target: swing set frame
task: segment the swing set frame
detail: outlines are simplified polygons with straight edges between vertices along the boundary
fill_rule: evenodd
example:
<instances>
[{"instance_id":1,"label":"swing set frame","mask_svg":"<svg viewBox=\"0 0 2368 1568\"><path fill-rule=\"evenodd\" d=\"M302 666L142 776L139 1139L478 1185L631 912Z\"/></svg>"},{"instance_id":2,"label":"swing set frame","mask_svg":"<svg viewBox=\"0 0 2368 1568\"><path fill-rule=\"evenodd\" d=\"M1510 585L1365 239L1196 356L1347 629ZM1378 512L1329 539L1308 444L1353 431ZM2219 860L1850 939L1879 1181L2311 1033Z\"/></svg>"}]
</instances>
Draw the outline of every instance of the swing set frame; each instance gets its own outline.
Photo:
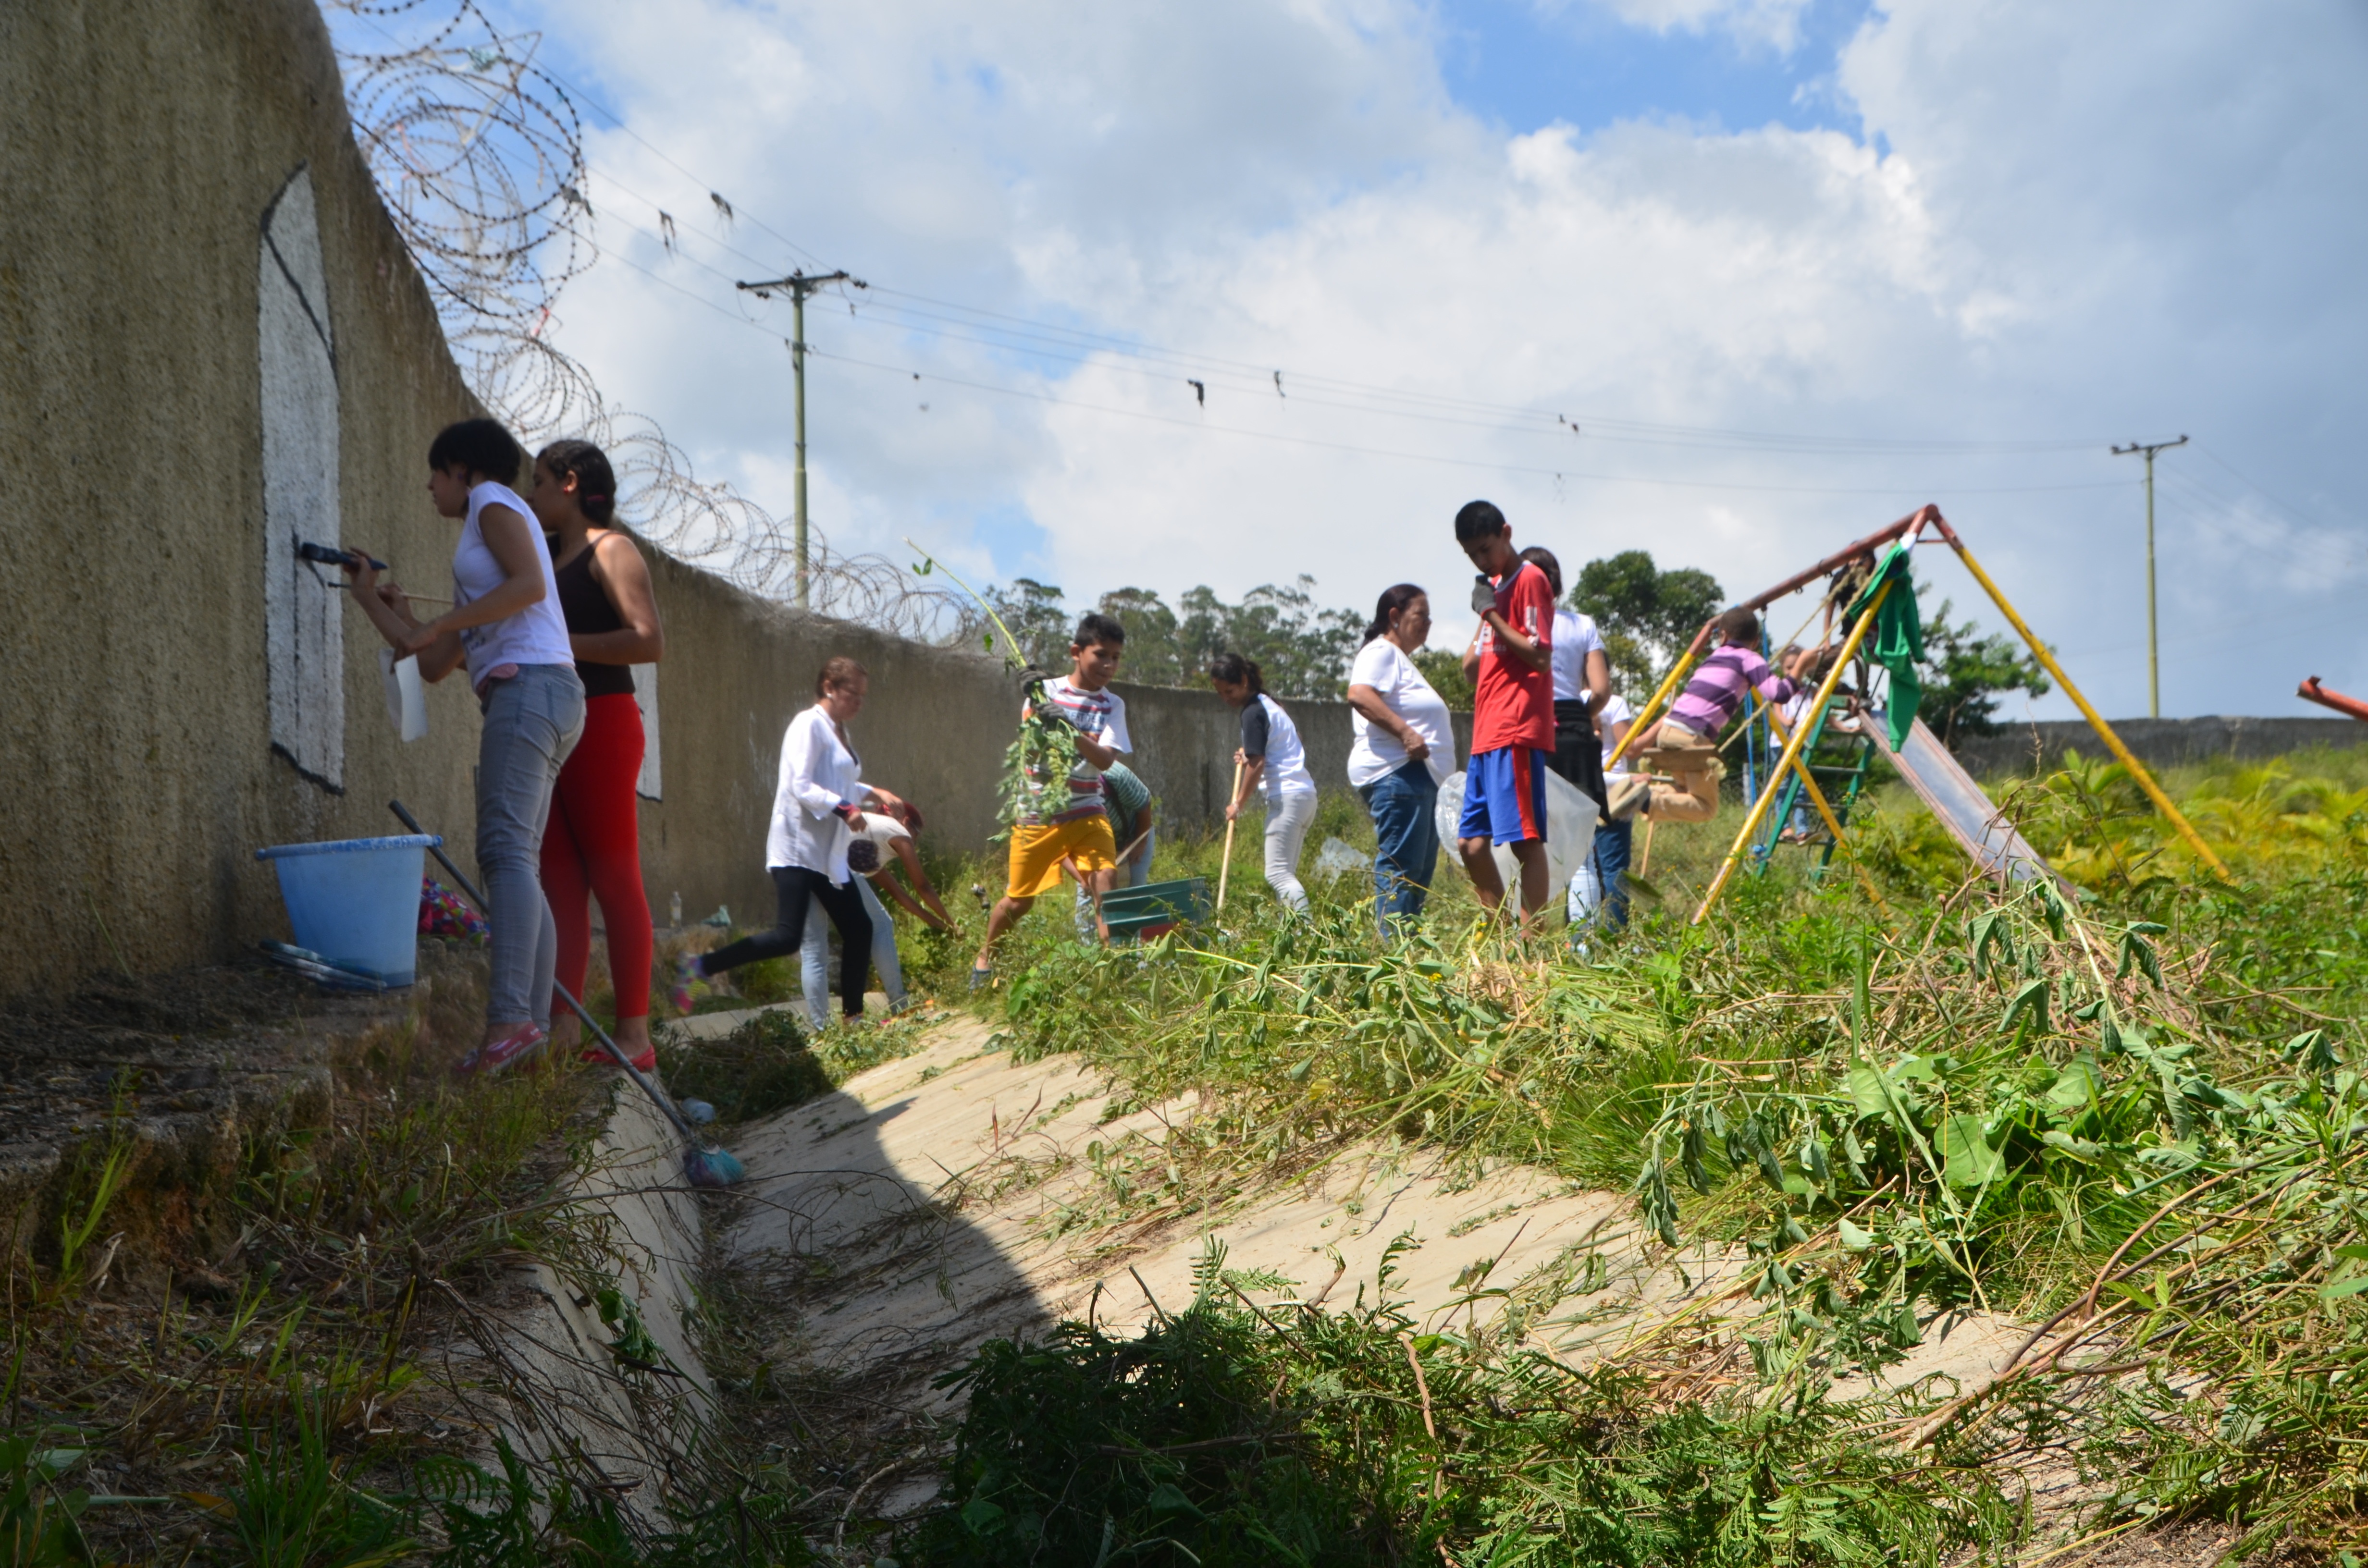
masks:
<instances>
[{"instance_id":1,"label":"swing set frame","mask_svg":"<svg viewBox=\"0 0 2368 1568\"><path fill-rule=\"evenodd\" d=\"M2070 699L2100 741L2201 859L2224 881L2233 880L2228 869L2089 700L1934 505L1927 505L1740 604L1756 612L1822 578L1833 578L1858 563L1873 569L1884 546L1940 542L1949 546L2040 664ZM1801 755L1817 717L1824 713L1896 582L1884 582L1852 625L1843 645L1801 718L1785 732L1782 752L1753 801L1745 822L1691 919L1696 925L1705 919L1748 850L1788 772L1799 780L1845 853L1858 860ZM1633 743L1663 715L1693 666L1706 654L1717 621L1714 616L1703 625L1637 715L1606 766L1618 762Z\"/></svg>"}]
</instances>

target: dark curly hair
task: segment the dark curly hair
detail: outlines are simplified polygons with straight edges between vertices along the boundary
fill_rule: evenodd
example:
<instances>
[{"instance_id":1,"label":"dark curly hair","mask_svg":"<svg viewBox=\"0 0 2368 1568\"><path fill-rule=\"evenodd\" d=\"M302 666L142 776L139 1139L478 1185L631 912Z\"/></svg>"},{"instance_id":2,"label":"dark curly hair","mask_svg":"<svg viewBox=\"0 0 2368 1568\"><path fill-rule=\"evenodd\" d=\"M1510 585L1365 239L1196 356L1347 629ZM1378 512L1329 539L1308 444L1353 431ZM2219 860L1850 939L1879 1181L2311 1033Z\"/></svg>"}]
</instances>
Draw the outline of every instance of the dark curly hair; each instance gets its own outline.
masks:
<instances>
[{"instance_id":1,"label":"dark curly hair","mask_svg":"<svg viewBox=\"0 0 2368 1568\"><path fill-rule=\"evenodd\" d=\"M569 438L552 441L538 454L536 461L562 480L572 476L577 481L576 502L585 516L594 523L606 526L613 520L617 485L613 469L604 451L592 442Z\"/></svg>"}]
</instances>

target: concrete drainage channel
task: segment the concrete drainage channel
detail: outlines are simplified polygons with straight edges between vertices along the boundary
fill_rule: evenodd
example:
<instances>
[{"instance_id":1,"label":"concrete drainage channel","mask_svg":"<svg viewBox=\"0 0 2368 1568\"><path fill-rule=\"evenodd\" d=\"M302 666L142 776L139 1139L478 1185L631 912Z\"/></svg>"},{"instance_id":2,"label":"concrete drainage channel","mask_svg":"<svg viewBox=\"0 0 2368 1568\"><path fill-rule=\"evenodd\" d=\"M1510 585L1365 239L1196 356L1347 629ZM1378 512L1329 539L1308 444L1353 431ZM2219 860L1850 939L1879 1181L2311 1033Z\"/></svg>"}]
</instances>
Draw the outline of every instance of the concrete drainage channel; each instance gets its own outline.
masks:
<instances>
[{"instance_id":1,"label":"concrete drainage channel","mask_svg":"<svg viewBox=\"0 0 2368 1568\"><path fill-rule=\"evenodd\" d=\"M661 1522L659 1500L713 1415L714 1390L692 1334L704 1232L696 1197L681 1179L679 1138L646 1098L621 1085L613 1108L564 1209L580 1250L567 1269L538 1256L520 1265L519 1289L502 1295L495 1308L469 1312L467 1338L447 1348L452 1384L474 1381L498 1390L506 1404L505 1433L525 1456L564 1472L586 1472L654 1527ZM587 1289L584 1279L605 1275L614 1283Z\"/></svg>"},{"instance_id":2,"label":"concrete drainage channel","mask_svg":"<svg viewBox=\"0 0 2368 1568\"><path fill-rule=\"evenodd\" d=\"M978 1020L959 1017L932 1027L915 1053L860 1073L831 1093L730 1132L748 1172L744 1199L718 1209L711 1256L763 1318L744 1327L766 1372L829 1437L810 1484L837 1503L849 1562L872 1560L851 1542L896 1539L936 1503L961 1406L959 1393L935 1385L992 1337L1040 1337L1057 1320L1090 1321L1126 1335L1193 1299L1194 1269L1212 1238L1227 1247L1229 1267L1289 1283L1255 1291L1259 1308L1371 1297L1387 1258L1395 1271L1388 1289L1421 1319L1486 1330L1515 1307L1525 1312L1524 1341L1572 1364L1585 1364L1684 1316L1748 1313L1742 1252L1696 1246L1676 1256L1648 1241L1629 1197L1584 1189L1517 1164L1454 1174L1434 1152L1376 1141L1359 1145L1317 1173L1233 1194L1207 1211L1170 1204L1097 1209L1112 1167L1156 1173L1160 1141L1195 1113L1190 1099L1114 1113L1110 1085L1072 1057L1016 1063ZM1989 1378L2022 1336L2008 1320L1971 1316L1947 1324L1884 1378L1896 1385L1941 1375L1971 1388ZM1477 1268L1506 1291L1480 1302L1464 1288ZM697 1035L722 1034L750 1014L696 1019Z\"/></svg>"},{"instance_id":3,"label":"concrete drainage channel","mask_svg":"<svg viewBox=\"0 0 2368 1568\"><path fill-rule=\"evenodd\" d=\"M980 1020L956 1016L927 1027L911 1053L857 1074L836 1090L724 1134L748 1168L740 1187L703 1200L682 1181L679 1138L646 1099L620 1080L573 1080L571 1152L532 1243L457 1285L424 1269L410 1277L437 1299L427 1349L408 1349L431 1385L389 1407L440 1447L486 1462L503 1438L540 1474L613 1501L654 1536L667 1530L666 1501L706 1495L711 1440L746 1445L746 1460L798 1425L809 1435L780 1456L805 1499L801 1526L825 1561L868 1562L936 1505L961 1400L935 1382L994 1337L1036 1337L1065 1317L1128 1335L1192 1299L1194 1267L1212 1236L1258 1278L1257 1307L1355 1300L1395 1256L1393 1291L1419 1317L1486 1328L1517 1301L1530 1309L1523 1335L1554 1357L1580 1364L1680 1315L1742 1310L1734 1290L1744 1259L1713 1248L1671 1256L1642 1237L1628 1198L1577 1188L1520 1165L1453 1173L1425 1149L1370 1140L1315 1171L1193 1201L1107 1201L1110 1171L1122 1165L1156 1191L1163 1141L1197 1114L1192 1100L1121 1108L1101 1077L1071 1057L1016 1063ZM204 1107L135 1104L139 1165L167 1184L201 1166L235 1180L239 1154L302 1125L344 1126L363 1111L337 1065L357 1053L404 1048L473 1010L466 960L445 962L410 996L324 1004L267 1055L253 1036L213 1049L223 1077ZM2021 1337L2007 1323L1966 1319L1885 1374L1896 1382L1943 1373L1971 1387ZM19 1238L55 1224L70 1174L91 1151L63 1143L19 1165L51 1176L18 1189ZM137 1218L170 1203L126 1198L124 1259L87 1286L119 1298L164 1241ZM723 1036L752 1015L723 1013L676 1026L692 1040ZM1464 1286L1481 1266L1507 1295L1474 1304ZM83 1139L123 1135L121 1114L92 1121ZM439 1104L484 1107L494 1092L475 1085ZM157 1312L125 1301L138 1335Z\"/></svg>"},{"instance_id":4,"label":"concrete drainage channel","mask_svg":"<svg viewBox=\"0 0 2368 1568\"><path fill-rule=\"evenodd\" d=\"M644 1097L616 1078L572 1074L446 1086L445 1067L479 1028L483 955L468 946L423 942L419 984L382 995L326 995L286 971L252 964L107 981L59 1000L25 999L0 1050L0 1219L10 1246L13 1432L88 1457L56 1484L152 1500L91 1511L101 1560L175 1561L212 1552L280 1432L310 1421L359 1487L400 1494L413 1484L413 1460L444 1453L494 1469L503 1441L526 1461L538 1500L563 1481L578 1501L611 1500L654 1536L666 1528L665 1501L700 1494L703 1477L686 1469L715 1419L714 1391L695 1336L703 1216L682 1175L680 1140ZM406 1455L396 1470L365 1455Z\"/></svg>"}]
</instances>

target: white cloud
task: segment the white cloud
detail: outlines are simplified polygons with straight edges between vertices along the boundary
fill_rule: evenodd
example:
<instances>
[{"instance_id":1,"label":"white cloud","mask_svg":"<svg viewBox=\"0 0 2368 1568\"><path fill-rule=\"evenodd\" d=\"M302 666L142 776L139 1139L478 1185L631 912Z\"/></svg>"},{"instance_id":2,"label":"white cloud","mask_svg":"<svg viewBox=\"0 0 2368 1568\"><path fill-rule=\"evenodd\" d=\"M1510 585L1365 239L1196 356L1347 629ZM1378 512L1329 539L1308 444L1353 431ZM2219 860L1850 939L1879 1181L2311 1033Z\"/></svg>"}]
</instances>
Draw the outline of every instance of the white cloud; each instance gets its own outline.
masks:
<instances>
[{"instance_id":1,"label":"white cloud","mask_svg":"<svg viewBox=\"0 0 2368 1568\"><path fill-rule=\"evenodd\" d=\"M1609 15L1628 25L1660 32L1683 31L1700 34L1714 30L1727 32L1743 43L1770 47L1788 52L1799 43L1801 15L1808 9L1809 0L1534 0L1537 11L1552 17L1584 6Z\"/></svg>"},{"instance_id":2,"label":"white cloud","mask_svg":"<svg viewBox=\"0 0 2368 1568\"><path fill-rule=\"evenodd\" d=\"M628 6L598 0L571 11L567 35L642 134L703 176L692 182L622 135L592 139L596 167L673 210L696 255L731 274L843 264L880 285L1180 349L1214 371L1106 354L1083 366L887 325L889 297L814 306L808 334L823 353L924 370L929 381L819 358L813 366L816 517L842 546L927 536L972 566L1022 558L1076 596L1121 584L1240 589L1310 570L1335 602L1358 602L1395 578L1455 578L1447 518L1472 494L1489 494L1568 561L1635 546L1747 591L1927 499L1938 499L2044 632L2099 653L2093 696L2115 711L2144 704L2142 528L2134 460L2107 458L2102 443L2191 431L2275 490L2291 513L2269 513L2192 451L2169 456L2238 502L2164 488L2165 623L2206 640L2166 651L2166 702L2176 711L2288 711L2292 662L2368 685L2368 662L2336 635L2248 650L2243 626L2337 614L2359 585L2359 517L2341 459L2362 419L2368 313L2356 276L2368 187L2368 21L2340 4L2273 8L1900 0L1846 46L1834 77L1874 145L1829 131L1712 131L1671 122L1500 136L1449 101L1427 12L1394 2L1183 7ZM611 222L603 239L621 255L763 324L751 331L612 263L566 297L562 341L697 456L787 512L787 310L758 306ZM1669 444L1616 420L1824 436L1958 441L2079 437L2078 451L1871 456ZM1732 29L1791 48L1799 6L1616 0L1638 26ZM1582 435L1449 404L1408 420L1315 377L1420 396L1567 412ZM809 248L801 257L741 222L731 257L700 236L709 184ZM1938 563L1928 574L1966 611L1972 586ZM963 389L949 378L1058 397L1053 403ZM603 219L632 220L635 202L611 189Z\"/></svg>"}]
</instances>

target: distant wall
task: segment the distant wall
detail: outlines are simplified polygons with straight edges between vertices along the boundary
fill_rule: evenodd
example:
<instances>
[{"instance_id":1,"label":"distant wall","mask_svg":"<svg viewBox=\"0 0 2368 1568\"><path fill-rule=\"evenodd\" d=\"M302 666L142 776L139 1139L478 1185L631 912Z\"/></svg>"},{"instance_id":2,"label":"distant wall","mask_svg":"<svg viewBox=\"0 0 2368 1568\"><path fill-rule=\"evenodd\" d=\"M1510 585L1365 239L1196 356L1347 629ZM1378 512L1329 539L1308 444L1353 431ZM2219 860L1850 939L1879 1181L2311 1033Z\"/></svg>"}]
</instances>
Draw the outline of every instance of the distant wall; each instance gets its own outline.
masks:
<instances>
[{"instance_id":1,"label":"distant wall","mask_svg":"<svg viewBox=\"0 0 2368 1568\"><path fill-rule=\"evenodd\" d=\"M1159 801L1162 829L1221 827L1233 783L1233 756L1239 744L1239 715L1212 691L1141 687L1121 682L1115 687L1126 701L1136 756L1133 766ZM1344 701L1279 699L1298 728L1312 775L1322 790L1346 789L1348 758L1353 738L1353 710ZM1471 714L1452 714L1459 765L1468 756Z\"/></svg>"},{"instance_id":2,"label":"distant wall","mask_svg":"<svg viewBox=\"0 0 2368 1568\"><path fill-rule=\"evenodd\" d=\"M2148 767L2174 767L2225 756L2253 761L2317 746L2344 747L2368 744L2368 724L2344 718L2260 718L2211 716L2178 720L2132 719L2109 721L2116 735ZM1951 749L1975 778L1996 778L2057 767L2068 748L2090 757L2105 755L2104 745L2084 720L2011 723L1995 734L1960 742Z\"/></svg>"}]
</instances>

